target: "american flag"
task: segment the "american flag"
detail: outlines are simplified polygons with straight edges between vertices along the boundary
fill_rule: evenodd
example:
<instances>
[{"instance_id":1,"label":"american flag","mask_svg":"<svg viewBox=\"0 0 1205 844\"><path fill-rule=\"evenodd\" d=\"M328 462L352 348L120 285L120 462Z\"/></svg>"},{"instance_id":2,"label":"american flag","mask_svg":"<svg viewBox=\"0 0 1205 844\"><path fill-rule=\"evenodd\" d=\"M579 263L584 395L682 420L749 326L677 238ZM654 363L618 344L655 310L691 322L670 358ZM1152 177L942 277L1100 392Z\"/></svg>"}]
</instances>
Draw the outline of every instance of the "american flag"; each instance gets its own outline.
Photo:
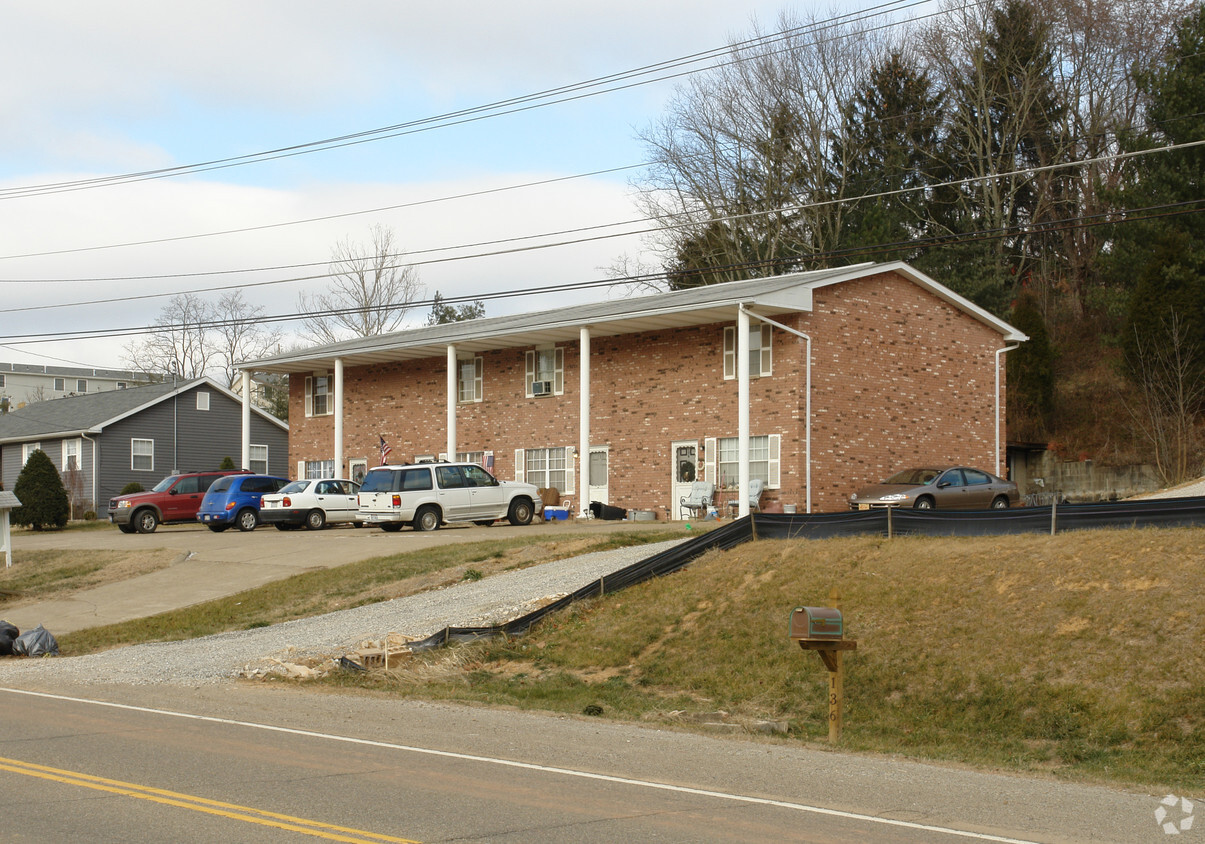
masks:
<instances>
[{"instance_id":1,"label":"american flag","mask_svg":"<svg viewBox=\"0 0 1205 844\"><path fill-rule=\"evenodd\" d=\"M387 459L392 449L386 442L382 436L380 436L380 445L379 445L381 457L381 464L387 464Z\"/></svg>"}]
</instances>

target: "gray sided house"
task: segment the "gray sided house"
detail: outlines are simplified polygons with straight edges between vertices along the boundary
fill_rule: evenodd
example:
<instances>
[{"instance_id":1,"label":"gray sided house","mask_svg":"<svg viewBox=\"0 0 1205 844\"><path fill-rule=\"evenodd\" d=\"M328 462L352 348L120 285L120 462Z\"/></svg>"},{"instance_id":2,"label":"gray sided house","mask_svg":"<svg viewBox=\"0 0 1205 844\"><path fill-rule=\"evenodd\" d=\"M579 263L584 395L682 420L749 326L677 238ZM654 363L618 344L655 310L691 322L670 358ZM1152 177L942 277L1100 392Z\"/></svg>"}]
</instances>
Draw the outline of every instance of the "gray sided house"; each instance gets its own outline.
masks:
<instances>
[{"instance_id":1,"label":"gray sided house","mask_svg":"<svg viewBox=\"0 0 1205 844\"><path fill-rule=\"evenodd\" d=\"M0 483L10 491L31 452L40 448L61 472L76 519L90 509L102 517L109 499L134 480L147 489L174 472L216 469L227 456L239 465L242 454L242 399L207 377L173 384L169 382L38 402L0 416ZM250 413L251 466L245 467L255 471L288 476L288 425L257 408Z\"/></svg>"}]
</instances>

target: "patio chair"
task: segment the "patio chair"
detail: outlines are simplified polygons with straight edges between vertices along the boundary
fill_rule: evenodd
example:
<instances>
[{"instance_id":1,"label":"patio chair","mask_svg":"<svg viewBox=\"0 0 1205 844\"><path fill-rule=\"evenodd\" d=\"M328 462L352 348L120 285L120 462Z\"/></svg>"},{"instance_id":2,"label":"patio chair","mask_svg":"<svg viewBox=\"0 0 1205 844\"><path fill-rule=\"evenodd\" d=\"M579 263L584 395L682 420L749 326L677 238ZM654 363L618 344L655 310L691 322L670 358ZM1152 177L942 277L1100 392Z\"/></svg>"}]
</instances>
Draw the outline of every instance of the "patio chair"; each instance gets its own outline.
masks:
<instances>
[{"instance_id":1,"label":"patio chair","mask_svg":"<svg viewBox=\"0 0 1205 844\"><path fill-rule=\"evenodd\" d=\"M760 500L764 491L765 483L762 479L751 479L749 485L749 503L750 511L755 511L760 512Z\"/></svg>"},{"instance_id":2,"label":"patio chair","mask_svg":"<svg viewBox=\"0 0 1205 844\"><path fill-rule=\"evenodd\" d=\"M712 504L715 488L714 484L695 480L691 485L690 494L680 500L680 506L683 517L701 518L706 515Z\"/></svg>"}]
</instances>

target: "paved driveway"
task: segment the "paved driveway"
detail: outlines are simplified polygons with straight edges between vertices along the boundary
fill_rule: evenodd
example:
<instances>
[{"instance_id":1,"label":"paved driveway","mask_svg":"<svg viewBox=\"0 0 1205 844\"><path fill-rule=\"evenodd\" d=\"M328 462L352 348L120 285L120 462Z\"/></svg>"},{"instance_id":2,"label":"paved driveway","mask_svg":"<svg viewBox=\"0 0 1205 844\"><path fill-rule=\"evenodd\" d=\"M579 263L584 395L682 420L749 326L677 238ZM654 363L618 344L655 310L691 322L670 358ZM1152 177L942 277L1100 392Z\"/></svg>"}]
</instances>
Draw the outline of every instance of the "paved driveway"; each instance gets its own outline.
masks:
<instances>
[{"instance_id":1,"label":"paved driveway","mask_svg":"<svg viewBox=\"0 0 1205 844\"><path fill-rule=\"evenodd\" d=\"M309 570L327 568L374 557L456 543L471 543L519 537L546 538L560 534L665 529L667 523L584 521L580 523L534 523L520 528L501 523L492 527L454 526L423 534L407 530L391 534L372 528L335 527L320 531L281 531L263 527L248 533L231 530L216 534L198 525L162 526L153 534L124 534L116 529L54 533L16 533L13 537L13 552L18 564L23 550L64 549L85 554L95 550L161 549L174 554L172 565L149 574L75 593L65 598L4 608L2 617L24 630L41 624L55 634L147 616L225 596Z\"/></svg>"}]
</instances>

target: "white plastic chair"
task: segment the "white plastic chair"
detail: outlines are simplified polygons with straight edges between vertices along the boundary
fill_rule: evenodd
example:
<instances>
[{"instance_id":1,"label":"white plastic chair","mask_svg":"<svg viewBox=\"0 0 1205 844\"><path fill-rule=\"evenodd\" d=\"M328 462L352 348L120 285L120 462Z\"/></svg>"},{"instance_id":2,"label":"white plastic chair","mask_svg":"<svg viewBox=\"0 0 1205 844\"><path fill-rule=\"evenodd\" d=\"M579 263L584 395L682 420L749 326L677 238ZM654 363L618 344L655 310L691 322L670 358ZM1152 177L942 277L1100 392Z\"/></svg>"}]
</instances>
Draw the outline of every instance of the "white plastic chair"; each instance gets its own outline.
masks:
<instances>
[{"instance_id":1,"label":"white plastic chair","mask_svg":"<svg viewBox=\"0 0 1205 844\"><path fill-rule=\"evenodd\" d=\"M706 515L711 506L715 488L715 484L699 481L692 482L689 495L680 499L680 507L684 517L699 518Z\"/></svg>"}]
</instances>

